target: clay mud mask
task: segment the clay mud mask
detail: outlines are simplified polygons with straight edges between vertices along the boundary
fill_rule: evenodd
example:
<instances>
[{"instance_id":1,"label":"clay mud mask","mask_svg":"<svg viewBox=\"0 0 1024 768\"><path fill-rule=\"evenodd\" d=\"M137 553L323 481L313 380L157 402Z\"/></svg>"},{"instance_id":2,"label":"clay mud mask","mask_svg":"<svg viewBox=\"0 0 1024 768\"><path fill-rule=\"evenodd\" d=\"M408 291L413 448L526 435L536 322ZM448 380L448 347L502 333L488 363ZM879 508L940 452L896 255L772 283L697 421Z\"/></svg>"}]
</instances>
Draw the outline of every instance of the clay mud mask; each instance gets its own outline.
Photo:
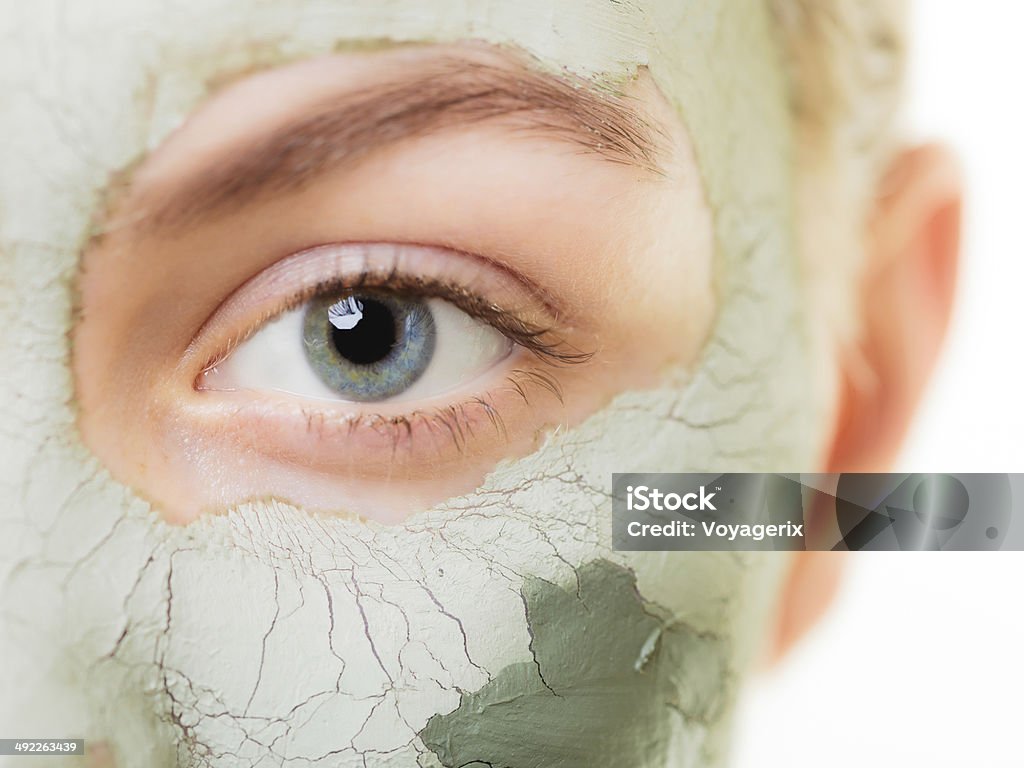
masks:
<instances>
[{"instance_id":1,"label":"clay mud mask","mask_svg":"<svg viewBox=\"0 0 1024 768\"><path fill-rule=\"evenodd\" d=\"M0 196L1 348L9 370L2 380L2 655L14 675L0 697L0 723L12 733L60 733L108 743L118 766L359 766L564 765L713 766L724 761L730 712L738 683L757 648L786 562L783 557L611 552L609 489L613 471L782 470L807 464L817 453L813 384L809 382L791 225L789 119L770 26L761 5L720 2L558 3L280 3L269 6L239 1L164 6L148 3L106 4L102 9L37 2L5 13ZM412 44L429 47L462 41L527 58L532 69L610 99L648 81L693 147L691 238L707 218L710 326L692 357L671 367L656 386L623 388L567 429L544 429L528 452L493 465L471 491L423 505L397 522L313 513L284 498L248 497L180 525L167 521L145 492L160 468L148 462L138 487L117 481L82 440L75 324L99 310L78 293L82 258L124 182L151 152L169 151L178 127L228 83L333 53L354 57ZM620 269L649 250L668 260L677 245L667 230L619 244ZM208 483L254 476L243 461L229 468L197 450ZM130 283L109 294L109 309L133 301ZM612 283L611 256L590 272ZM539 210L569 210L569 193ZM519 161L494 177L509 185ZM119 404L94 419L116 423ZM452 157L453 148L438 144L430 157ZM257 216L245 228L270 237ZM406 163L435 177L427 160ZM149 260L158 275L174 261ZM306 237L317 225L313 216L301 221ZM339 509L354 507L355 497L340 496ZM479 158L496 156L485 142Z\"/></svg>"}]
</instances>

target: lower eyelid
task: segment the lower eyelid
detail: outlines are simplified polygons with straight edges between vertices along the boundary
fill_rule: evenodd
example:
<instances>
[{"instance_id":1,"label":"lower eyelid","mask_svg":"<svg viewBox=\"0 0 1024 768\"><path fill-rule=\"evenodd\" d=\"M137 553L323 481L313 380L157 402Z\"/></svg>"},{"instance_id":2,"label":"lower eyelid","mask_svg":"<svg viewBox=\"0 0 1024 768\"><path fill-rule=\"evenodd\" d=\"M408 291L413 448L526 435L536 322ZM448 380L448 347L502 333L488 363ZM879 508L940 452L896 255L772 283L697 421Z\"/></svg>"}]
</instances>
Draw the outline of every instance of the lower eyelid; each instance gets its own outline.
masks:
<instances>
[{"instance_id":1,"label":"lower eyelid","mask_svg":"<svg viewBox=\"0 0 1024 768\"><path fill-rule=\"evenodd\" d=\"M530 424L529 433L535 432L536 419L531 417L538 405L560 406L560 387L532 368L514 366L494 376L487 389L443 403L408 409L370 409L340 402L317 402L281 396L269 398L248 392L223 392L215 401L200 397L193 400L188 415L200 425L198 432L229 440L234 447L253 450L279 461L299 464L313 470L355 472L362 475L387 474L394 471L398 460L403 468L428 470L440 456L472 450L477 442L506 444L515 438L518 425Z\"/></svg>"}]
</instances>

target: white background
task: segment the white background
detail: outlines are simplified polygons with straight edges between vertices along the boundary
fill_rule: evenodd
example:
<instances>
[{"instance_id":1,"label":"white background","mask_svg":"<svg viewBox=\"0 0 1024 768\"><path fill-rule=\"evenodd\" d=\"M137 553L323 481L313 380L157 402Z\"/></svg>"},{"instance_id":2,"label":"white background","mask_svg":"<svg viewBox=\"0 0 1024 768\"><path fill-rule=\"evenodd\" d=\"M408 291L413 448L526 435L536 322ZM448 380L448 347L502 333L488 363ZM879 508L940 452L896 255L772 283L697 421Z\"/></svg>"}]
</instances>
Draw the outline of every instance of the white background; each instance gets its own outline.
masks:
<instances>
[{"instance_id":1,"label":"white background","mask_svg":"<svg viewBox=\"0 0 1024 768\"><path fill-rule=\"evenodd\" d=\"M735 765L741 768L976 766L1024 766L1024 553L866 553L851 556L849 577L832 613L783 665L753 685L741 710ZM959 150L968 187L965 259L953 335L899 469L906 471L1024 471L1024 147L1024 4L1003 0L916 0L908 122L915 137L943 139Z\"/></svg>"}]
</instances>

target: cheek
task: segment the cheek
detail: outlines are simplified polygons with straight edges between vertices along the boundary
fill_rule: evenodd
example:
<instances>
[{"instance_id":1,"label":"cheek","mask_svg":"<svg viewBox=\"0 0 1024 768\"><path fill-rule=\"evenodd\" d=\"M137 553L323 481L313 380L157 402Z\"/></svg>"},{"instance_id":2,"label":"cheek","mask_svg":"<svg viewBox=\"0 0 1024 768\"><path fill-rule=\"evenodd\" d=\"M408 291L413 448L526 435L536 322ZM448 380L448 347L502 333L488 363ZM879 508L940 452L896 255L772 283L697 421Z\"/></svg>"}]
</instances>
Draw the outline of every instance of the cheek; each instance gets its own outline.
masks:
<instances>
[{"instance_id":1,"label":"cheek","mask_svg":"<svg viewBox=\"0 0 1024 768\"><path fill-rule=\"evenodd\" d=\"M708 552L672 559L658 553L620 555L609 550L605 527L611 470L668 470L700 439L683 425L665 426L663 415L683 394L675 389L626 396L519 462L500 466L479 492L410 518L401 528L323 518L281 504L257 503L180 528L156 522L138 502L114 503L119 492L112 484L67 506L91 537L76 537L69 528L52 542L74 565L51 578L70 585L75 630L47 637L45 645L70 652L88 675L86 690L93 729L123 753L191 765L205 754L213 767L258 761L272 742L292 756L394 754L395 764L413 766L428 752L449 766L476 759L515 765L517 756L551 753L557 732L540 723L561 722L580 737L564 744L586 765L603 765L598 746L622 764L659 765L671 757L684 766L723 718L743 663L736 633L757 637L752 584L765 582L763 570ZM614 750L637 748L647 734L654 734L640 763ZM631 455L621 468L613 451Z\"/></svg>"}]
</instances>

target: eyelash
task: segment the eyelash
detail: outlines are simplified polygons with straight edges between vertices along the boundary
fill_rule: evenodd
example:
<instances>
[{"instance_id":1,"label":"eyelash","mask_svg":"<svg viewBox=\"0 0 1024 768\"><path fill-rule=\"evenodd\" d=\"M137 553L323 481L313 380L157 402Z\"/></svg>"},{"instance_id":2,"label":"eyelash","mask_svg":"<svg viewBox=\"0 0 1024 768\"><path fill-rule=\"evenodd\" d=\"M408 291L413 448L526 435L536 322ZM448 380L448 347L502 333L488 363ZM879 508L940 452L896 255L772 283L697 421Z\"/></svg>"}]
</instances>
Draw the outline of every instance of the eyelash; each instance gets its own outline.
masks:
<instances>
[{"instance_id":1,"label":"eyelash","mask_svg":"<svg viewBox=\"0 0 1024 768\"><path fill-rule=\"evenodd\" d=\"M484 396L475 396L465 402L426 410L417 409L408 414L389 416L378 414L350 414L340 417L350 434L360 427L366 427L379 432L381 428L388 430L392 440L392 452L396 452L403 435L412 441L414 423L423 423L430 432L441 431L447 435L457 450L463 452L468 442L467 437L473 435L472 420L467 411L474 407L480 408L487 417L490 424L502 438L507 440L508 430L498 409ZM505 379L526 405L530 403L528 387L534 385L552 394L561 403L563 399L561 388L557 381L543 372L515 369ZM322 411L310 411L303 409L308 432L315 433L322 439L326 436L326 414ZM338 421L337 417L332 417L332 421Z\"/></svg>"}]
</instances>

